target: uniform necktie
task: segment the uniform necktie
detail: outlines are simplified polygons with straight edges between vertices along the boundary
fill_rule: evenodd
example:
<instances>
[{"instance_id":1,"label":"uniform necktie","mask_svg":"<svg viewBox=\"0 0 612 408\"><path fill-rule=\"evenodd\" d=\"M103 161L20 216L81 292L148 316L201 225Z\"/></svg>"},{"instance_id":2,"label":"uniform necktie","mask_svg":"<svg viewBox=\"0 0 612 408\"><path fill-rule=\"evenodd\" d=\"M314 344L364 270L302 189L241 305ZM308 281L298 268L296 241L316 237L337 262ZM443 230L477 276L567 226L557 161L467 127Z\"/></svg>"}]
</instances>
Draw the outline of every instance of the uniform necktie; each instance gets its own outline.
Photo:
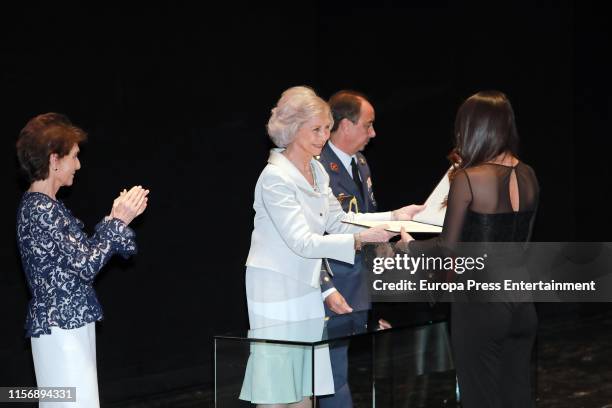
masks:
<instances>
[{"instance_id":1,"label":"uniform necktie","mask_svg":"<svg viewBox=\"0 0 612 408\"><path fill-rule=\"evenodd\" d=\"M359 192L361 198L363 199L363 194L362 183L360 178L358 169L357 164L354 157L353 157L351 161L352 176L353 180L355 183Z\"/></svg>"}]
</instances>

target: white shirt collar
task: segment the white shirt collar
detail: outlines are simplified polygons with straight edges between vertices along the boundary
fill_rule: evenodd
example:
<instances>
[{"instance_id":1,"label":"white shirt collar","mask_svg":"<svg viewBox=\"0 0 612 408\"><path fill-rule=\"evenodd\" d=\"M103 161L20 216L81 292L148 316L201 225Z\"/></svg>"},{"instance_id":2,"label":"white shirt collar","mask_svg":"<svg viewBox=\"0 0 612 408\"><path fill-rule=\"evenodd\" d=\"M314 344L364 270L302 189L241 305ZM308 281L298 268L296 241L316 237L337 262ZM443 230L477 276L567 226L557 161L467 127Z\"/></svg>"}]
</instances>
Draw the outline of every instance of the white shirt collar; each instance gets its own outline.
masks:
<instances>
[{"instance_id":1,"label":"white shirt collar","mask_svg":"<svg viewBox=\"0 0 612 408\"><path fill-rule=\"evenodd\" d=\"M341 150L333 144L330 139L330 141L328 141L329 146L339 159L351 177L352 179L352 174L351 161L354 157L356 162L357 162L356 154L351 156Z\"/></svg>"}]
</instances>

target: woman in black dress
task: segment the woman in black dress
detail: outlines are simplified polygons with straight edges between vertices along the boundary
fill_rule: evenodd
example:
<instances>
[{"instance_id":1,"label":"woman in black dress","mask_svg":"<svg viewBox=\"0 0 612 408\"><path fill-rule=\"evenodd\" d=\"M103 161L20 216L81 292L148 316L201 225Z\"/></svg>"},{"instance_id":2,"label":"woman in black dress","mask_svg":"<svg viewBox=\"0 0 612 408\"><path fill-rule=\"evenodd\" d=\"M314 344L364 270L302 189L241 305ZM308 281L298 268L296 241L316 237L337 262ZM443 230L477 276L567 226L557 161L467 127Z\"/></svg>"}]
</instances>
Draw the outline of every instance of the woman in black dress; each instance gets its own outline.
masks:
<instances>
[{"instance_id":1,"label":"woman in black dress","mask_svg":"<svg viewBox=\"0 0 612 408\"><path fill-rule=\"evenodd\" d=\"M530 237L538 201L539 189L536 177L532 168L517 158L518 139L513 110L509 101L503 93L496 91L478 92L466 100L459 109L455 123L454 169L451 173L451 181L443 230L440 236L427 241L415 241L404 231L398 247L412 253L432 252L442 248L452 248L457 242L527 242ZM534 305L528 302L516 303L507 301L494 303L456 302L452 304L451 324L453 352L463 407L519 407L523 408L532 406L530 379L530 359L537 323Z\"/></svg>"}]
</instances>

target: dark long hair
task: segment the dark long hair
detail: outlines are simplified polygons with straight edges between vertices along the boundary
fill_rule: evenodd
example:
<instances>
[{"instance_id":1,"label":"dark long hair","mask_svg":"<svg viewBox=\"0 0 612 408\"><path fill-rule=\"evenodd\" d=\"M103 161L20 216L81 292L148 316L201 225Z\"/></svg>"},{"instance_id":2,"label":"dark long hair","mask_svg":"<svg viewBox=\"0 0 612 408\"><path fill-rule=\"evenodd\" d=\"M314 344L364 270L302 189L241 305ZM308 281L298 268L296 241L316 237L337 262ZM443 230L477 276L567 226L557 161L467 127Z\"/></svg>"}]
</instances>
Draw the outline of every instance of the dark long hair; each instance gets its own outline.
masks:
<instances>
[{"instance_id":1,"label":"dark long hair","mask_svg":"<svg viewBox=\"0 0 612 408\"><path fill-rule=\"evenodd\" d=\"M449 157L456 169L471 167L491 160L503 153L509 153L518 158L518 135L515 122L514 112L509 100L503 92L493 90L479 92L469 97L461 106L458 111L455 122L455 147Z\"/></svg>"}]
</instances>

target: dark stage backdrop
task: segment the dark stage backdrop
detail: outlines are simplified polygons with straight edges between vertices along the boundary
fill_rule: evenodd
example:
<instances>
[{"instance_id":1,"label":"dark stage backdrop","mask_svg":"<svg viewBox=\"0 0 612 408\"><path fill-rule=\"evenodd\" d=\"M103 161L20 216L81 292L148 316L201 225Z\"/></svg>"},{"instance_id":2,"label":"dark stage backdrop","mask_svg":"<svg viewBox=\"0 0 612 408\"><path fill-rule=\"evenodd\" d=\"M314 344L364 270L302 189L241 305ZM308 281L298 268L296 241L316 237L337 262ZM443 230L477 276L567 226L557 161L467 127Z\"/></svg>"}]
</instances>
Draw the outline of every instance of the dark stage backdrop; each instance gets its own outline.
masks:
<instances>
[{"instance_id":1,"label":"dark stage backdrop","mask_svg":"<svg viewBox=\"0 0 612 408\"><path fill-rule=\"evenodd\" d=\"M244 6L230 2L214 10L167 5L134 9L102 7L33 6L2 14L0 28L2 121L1 154L4 217L0 217L1 260L0 285L0 385L34 385L29 344L22 329L28 296L15 244L15 212L24 185L18 180L14 144L19 131L30 116L49 111L63 112L89 132L89 140L82 148L82 165L73 187L61 193L69 208L91 228L106 214L119 190L138 183L151 189L149 209L135 224L140 254L127 261L114 259L99 276L96 286L106 317L98 327L98 354L101 397L106 401L212 382L212 334L248 327L243 278L252 225L252 193L271 146L264 129L270 110L284 89L293 85L310 84L324 99L340 88L358 89L369 95L376 109L376 137L366 149L378 199L383 210L423 201L448 166L445 157L451 148L454 115L462 100L478 90L495 88L506 92L513 104L522 141L521 157L535 168L541 182L542 196L534 238L539 241L608 240L609 210L603 195L609 188L609 163L605 140L609 135L609 24L605 13L574 2L476 7L440 2L433 6L403 6L398 2L300 2L300 9Z\"/></svg>"}]
</instances>

